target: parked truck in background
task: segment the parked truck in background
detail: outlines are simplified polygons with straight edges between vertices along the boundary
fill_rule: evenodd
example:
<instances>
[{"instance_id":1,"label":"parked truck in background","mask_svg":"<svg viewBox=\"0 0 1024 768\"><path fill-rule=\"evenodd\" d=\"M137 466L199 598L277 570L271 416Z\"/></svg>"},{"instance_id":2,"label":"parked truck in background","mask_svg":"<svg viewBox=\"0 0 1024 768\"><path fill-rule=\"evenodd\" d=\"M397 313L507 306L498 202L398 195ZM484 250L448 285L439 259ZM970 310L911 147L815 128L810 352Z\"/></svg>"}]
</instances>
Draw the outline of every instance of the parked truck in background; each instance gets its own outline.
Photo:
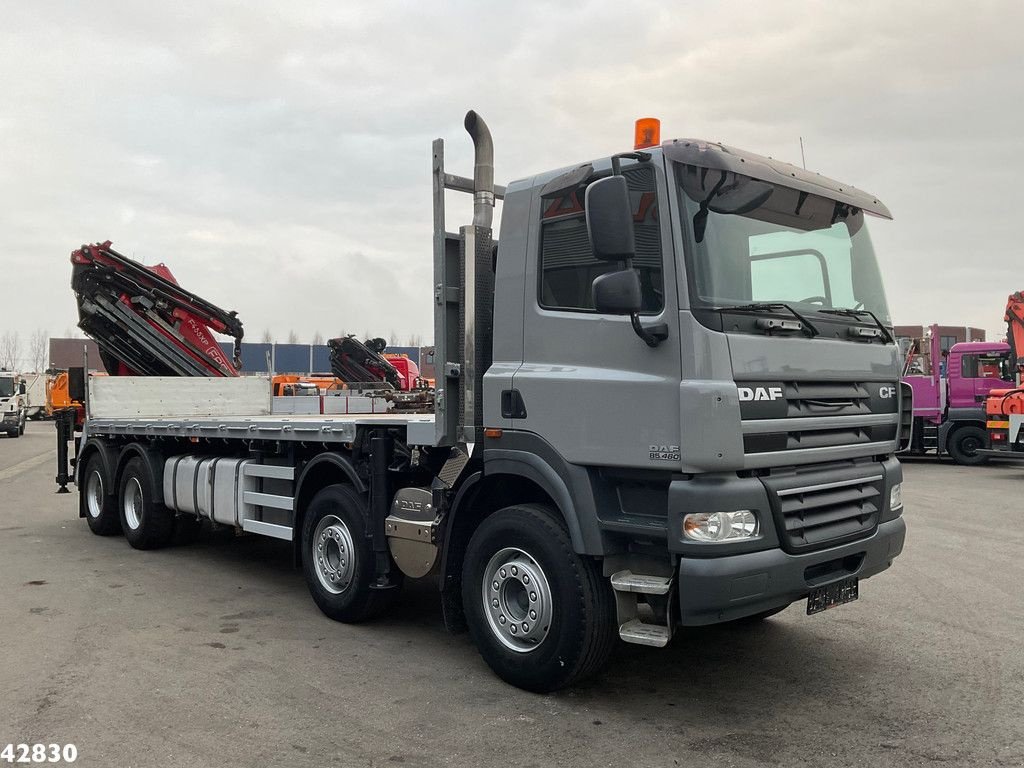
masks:
<instances>
[{"instance_id":1,"label":"parked truck in background","mask_svg":"<svg viewBox=\"0 0 1024 768\"><path fill-rule=\"evenodd\" d=\"M387 609L405 579L437 575L446 626L468 630L485 660L505 681L537 692L558 689L599 670L616 640L663 647L678 627L763 619L803 599L808 615L856 599L863 580L887 569L902 549L905 535L898 448L909 442L911 406L866 220L890 214L873 195L778 161L709 142L645 137L633 150L495 186L490 131L473 111L464 120L476 148L473 179L448 173L441 139L433 146L435 413L273 415L268 380L255 377L187 378L116 376L88 378L75 465L81 515L97 534L122 533L136 549L162 547L203 520L289 541L313 599L327 617L348 622L365 620ZM473 194L474 220L453 233L446 227L445 194L448 189ZM500 242L491 239L494 201L503 200Z\"/></svg>"},{"instance_id":2,"label":"parked truck in background","mask_svg":"<svg viewBox=\"0 0 1024 768\"><path fill-rule=\"evenodd\" d=\"M47 388L48 382L46 373L32 373L22 375L26 385L27 419L38 419L45 418L47 414Z\"/></svg>"},{"instance_id":3,"label":"parked truck in background","mask_svg":"<svg viewBox=\"0 0 1024 768\"><path fill-rule=\"evenodd\" d=\"M26 393L26 386L23 378L17 372L2 370L0 374L0 431L6 432L9 437L20 437L24 432L28 413Z\"/></svg>"},{"instance_id":4,"label":"parked truck in background","mask_svg":"<svg viewBox=\"0 0 1024 768\"><path fill-rule=\"evenodd\" d=\"M988 459L983 451L990 446L986 426L985 404L990 392L1012 386L1014 382L1008 344L1003 342L957 342L944 354L941 349L938 326L932 325L923 339L911 339L905 362L903 381L912 388L914 425L910 453L948 455L959 465L974 465L983 463Z\"/></svg>"}]
</instances>

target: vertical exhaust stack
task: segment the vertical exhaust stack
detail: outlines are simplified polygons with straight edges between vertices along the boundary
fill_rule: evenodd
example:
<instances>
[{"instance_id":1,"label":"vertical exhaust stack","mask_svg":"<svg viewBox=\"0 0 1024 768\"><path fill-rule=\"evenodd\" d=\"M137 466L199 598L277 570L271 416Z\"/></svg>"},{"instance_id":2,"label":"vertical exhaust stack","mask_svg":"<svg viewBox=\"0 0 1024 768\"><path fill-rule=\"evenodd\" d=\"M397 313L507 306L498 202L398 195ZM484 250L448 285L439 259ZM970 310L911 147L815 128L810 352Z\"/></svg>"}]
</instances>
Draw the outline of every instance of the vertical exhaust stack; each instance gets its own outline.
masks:
<instances>
[{"instance_id":1,"label":"vertical exhaust stack","mask_svg":"<svg viewBox=\"0 0 1024 768\"><path fill-rule=\"evenodd\" d=\"M493 144L490 132L482 118L471 110L466 115L464 124L474 143L475 153L473 185L474 216L472 225L460 227L460 296L461 395L460 442L464 443L471 455L475 445L483 441L483 375L491 365L494 282L492 224L495 195L494 191Z\"/></svg>"},{"instance_id":2,"label":"vertical exhaust stack","mask_svg":"<svg viewBox=\"0 0 1024 768\"><path fill-rule=\"evenodd\" d=\"M474 143L475 153L473 181L474 191L474 211L473 226L491 228L495 202L494 185L493 142L489 129L481 117L471 109L465 116L464 124Z\"/></svg>"}]
</instances>

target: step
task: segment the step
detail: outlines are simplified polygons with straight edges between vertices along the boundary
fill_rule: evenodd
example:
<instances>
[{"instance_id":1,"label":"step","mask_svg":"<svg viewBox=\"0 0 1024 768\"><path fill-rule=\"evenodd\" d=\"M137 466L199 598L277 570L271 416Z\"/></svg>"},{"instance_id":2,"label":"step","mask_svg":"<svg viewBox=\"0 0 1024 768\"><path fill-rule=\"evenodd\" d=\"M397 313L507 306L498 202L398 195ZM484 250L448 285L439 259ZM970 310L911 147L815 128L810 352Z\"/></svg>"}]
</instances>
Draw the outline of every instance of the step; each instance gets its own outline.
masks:
<instances>
[{"instance_id":1,"label":"step","mask_svg":"<svg viewBox=\"0 0 1024 768\"><path fill-rule=\"evenodd\" d=\"M621 625L619 629L620 638L624 641L630 643L656 647L664 647L668 644L671 634L668 627L664 626L644 623L639 619L633 619Z\"/></svg>"},{"instance_id":2,"label":"step","mask_svg":"<svg viewBox=\"0 0 1024 768\"><path fill-rule=\"evenodd\" d=\"M663 577L639 574L635 574L628 570L624 570L613 574L610 579L613 589L619 592L629 592L642 594L661 595L667 594L671 587L672 581L671 577Z\"/></svg>"}]
</instances>

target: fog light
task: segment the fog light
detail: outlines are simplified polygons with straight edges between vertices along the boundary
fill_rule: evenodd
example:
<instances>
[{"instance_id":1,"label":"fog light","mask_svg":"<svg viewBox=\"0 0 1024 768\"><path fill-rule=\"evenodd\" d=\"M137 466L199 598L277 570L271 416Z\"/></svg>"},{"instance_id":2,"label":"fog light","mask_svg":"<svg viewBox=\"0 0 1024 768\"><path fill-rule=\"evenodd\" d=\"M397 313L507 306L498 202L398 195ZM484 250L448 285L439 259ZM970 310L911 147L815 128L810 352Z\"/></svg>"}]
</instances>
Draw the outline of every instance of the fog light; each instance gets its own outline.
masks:
<instances>
[{"instance_id":1,"label":"fog light","mask_svg":"<svg viewBox=\"0 0 1024 768\"><path fill-rule=\"evenodd\" d=\"M752 510L735 510L737 511L706 513L694 513L685 515L683 521L683 533L686 538L701 542L714 542L731 541L752 538L758 534L758 519Z\"/></svg>"},{"instance_id":2,"label":"fog light","mask_svg":"<svg viewBox=\"0 0 1024 768\"><path fill-rule=\"evenodd\" d=\"M902 483L897 483L890 489L890 500L889 505L891 510L901 509L903 505L902 496Z\"/></svg>"}]
</instances>

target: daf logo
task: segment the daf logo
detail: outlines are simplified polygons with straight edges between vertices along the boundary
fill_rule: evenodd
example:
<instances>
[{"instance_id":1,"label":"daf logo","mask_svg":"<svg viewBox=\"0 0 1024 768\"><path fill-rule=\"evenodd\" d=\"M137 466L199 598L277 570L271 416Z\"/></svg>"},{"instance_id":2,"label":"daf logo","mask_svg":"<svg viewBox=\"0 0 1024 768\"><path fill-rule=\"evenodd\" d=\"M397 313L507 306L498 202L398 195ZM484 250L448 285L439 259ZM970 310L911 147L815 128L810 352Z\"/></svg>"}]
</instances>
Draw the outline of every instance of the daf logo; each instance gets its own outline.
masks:
<instances>
[{"instance_id":1,"label":"daf logo","mask_svg":"<svg viewBox=\"0 0 1024 768\"><path fill-rule=\"evenodd\" d=\"M879 388L879 397L883 399L887 399L895 397L897 391L895 386L884 386Z\"/></svg>"},{"instance_id":2,"label":"daf logo","mask_svg":"<svg viewBox=\"0 0 1024 768\"><path fill-rule=\"evenodd\" d=\"M752 401L773 401L783 397L783 392L782 387L758 387L754 388L748 387L738 387L739 399L741 402Z\"/></svg>"}]
</instances>

